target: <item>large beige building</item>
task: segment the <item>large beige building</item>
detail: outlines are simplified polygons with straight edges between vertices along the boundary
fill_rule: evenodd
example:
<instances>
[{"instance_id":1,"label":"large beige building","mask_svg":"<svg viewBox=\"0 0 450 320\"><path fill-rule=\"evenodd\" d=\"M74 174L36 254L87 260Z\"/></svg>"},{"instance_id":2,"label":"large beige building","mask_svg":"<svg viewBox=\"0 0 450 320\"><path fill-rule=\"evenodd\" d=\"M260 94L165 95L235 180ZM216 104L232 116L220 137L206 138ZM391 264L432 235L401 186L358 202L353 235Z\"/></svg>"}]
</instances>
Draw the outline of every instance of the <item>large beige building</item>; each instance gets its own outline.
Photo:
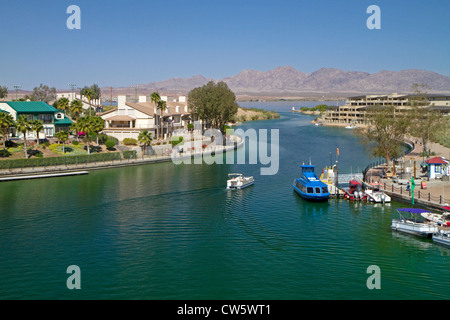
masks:
<instances>
[{"instance_id":1,"label":"large beige building","mask_svg":"<svg viewBox=\"0 0 450 320\"><path fill-rule=\"evenodd\" d=\"M395 106L398 111L410 108L411 100L418 95L409 95L393 93L388 95L366 95L350 97L346 102L345 105L334 107L326 112L323 116L323 122L331 124L343 124L341 125L353 124L357 125L367 123L367 113L370 107L377 106ZM450 95L429 94L425 96L428 100L428 108L440 111L444 115L450 115Z\"/></svg>"},{"instance_id":2,"label":"large beige building","mask_svg":"<svg viewBox=\"0 0 450 320\"><path fill-rule=\"evenodd\" d=\"M139 96L138 102L127 102L126 96L119 96L117 107L105 112L99 114L105 121L105 128L102 132L108 135L113 136L120 140L127 138L132 138L136 139L141 131L146 130L150 131L155 138L159 128L159 133L163 132L163 137L168 137L175 129L186 129L187 125L191 120L185 96L181 96L175 99L168 99L167 95L160 98L166 102L167 108L160 113L154 102L148 102L146 96Z\"/></svg>"}]
</instances>

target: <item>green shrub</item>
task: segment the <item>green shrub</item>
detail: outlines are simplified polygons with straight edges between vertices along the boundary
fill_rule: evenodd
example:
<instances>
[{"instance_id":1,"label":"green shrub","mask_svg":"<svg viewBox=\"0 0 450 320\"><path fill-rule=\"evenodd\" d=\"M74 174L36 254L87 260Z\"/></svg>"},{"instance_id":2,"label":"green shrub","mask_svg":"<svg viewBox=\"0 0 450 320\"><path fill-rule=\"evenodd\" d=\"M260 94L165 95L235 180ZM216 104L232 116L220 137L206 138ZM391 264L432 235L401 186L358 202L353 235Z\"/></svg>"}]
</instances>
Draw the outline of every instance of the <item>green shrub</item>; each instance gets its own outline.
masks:
<instances>
[{"instance_id":1,"label":"green shrub","mask_svg":"<svg viewBox=\"0 0 450 320\"><path fill-rule=\"evenodd\" d=\"M137 145L137 140L133 138L126 138L124 139L123 140L123 144L126 145Z\"/></svg>"},{"instance_id":2,"label":"green shrub","mask_svg":"<svg viewBox=\"0 0 450 320\"><path fill-rule=\"evenodd\" d=\"M112 140L106 140L105 144L107 149L110 150L111 150L115 147L116 143Z\"/></svg>"},{"instance_id":3,"label":"green shrub","mask_svg":"<svg viewBox=\"0 0 450 320\"><path fill-rule=\"evenodd\" d=\"M71 142L73 143L71 144L75 145L79 145L79 142L76 140L75 140Z\"/></svg>"},{"instance_id":4,"label":"green shrub","mask_svg":"<svg viewBox=\"0 0 450 320\"><path fill-rule=\"evenodd\" d=\"M9 169L30 167L49 166L63 165L76 164L82 164L94 162L107 161L120 160L121 157L120 152L113 152L115 153L93 154L89 155L67 156L54 157L44 158L39 158L37 157L26 159L4 160L0 161L0 169Z\"/></svg>"},{"instance_id":5,"label":"green shrub","mask_svg":"<svg viewBox=\"0 0 450 320\"><path fill-rule=\"evenodd\" d=\"M170 143L171 143L173 147L177 145L182 143L183 141L183 137L179 136L173 136L170 141Z\"/></svg>"},{"instance_id":6,"label":"green shrub","mask_svg":"<svg viewBox=\"0 0 450 320\"><path fill-rule=\"evenodd\" d=\"M135 159L137 158L137 154L136 150L131 150L133 151L124 151L123 154L123 159Z\"/></svg>"}]
</instances>

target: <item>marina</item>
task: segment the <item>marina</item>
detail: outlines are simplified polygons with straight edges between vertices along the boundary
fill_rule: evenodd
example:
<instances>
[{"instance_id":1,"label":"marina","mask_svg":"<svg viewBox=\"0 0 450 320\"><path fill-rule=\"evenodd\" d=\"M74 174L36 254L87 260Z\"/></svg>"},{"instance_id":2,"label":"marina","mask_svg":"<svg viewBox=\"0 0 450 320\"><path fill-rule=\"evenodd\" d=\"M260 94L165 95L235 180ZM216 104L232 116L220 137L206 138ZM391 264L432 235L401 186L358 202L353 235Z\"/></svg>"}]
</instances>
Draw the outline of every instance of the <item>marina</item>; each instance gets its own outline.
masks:
<instances>
[{"instance_id":1,"label":"marina","mask_svg":"<svg viewBox=\"0 0 450 320\"><path fill-rule=\"evenodd\" d=\"M259 165L249 164L198 165L164 162L90 171L88 175L24 181L11 181L0 184L0 255L2 270L0 277L2 299L26 298L38 299L247 299L447 299L448 286L444 280L450 275L445 260L450 257L450 248L434 244L432 240L391 231L392 219L398 215L396 209L405 207L405 203L393 199L389 204L349 201L341 197L330 197L326 201L314 202L301 198L292 190L292 181L299 177L299 162L310 157L318 172L330 165L329 153L339 143L339 177L343 182L353 176L351 166L363 168L371 161L363 152L363 147L350 130L321 126L307 145L296 137L310 133L312 117L298 113L283 112L284 103L246 103L248 107L257 106L280 111L281 119L243 123L240 128L268 129L280 127L280 169L276 175L259 175ZM257 183L238 192L225 190L228 173L239 173L254 177ZM82 273L82 290L75 292L66 289L66 268L71 264L79 265ZM381 268L383 289L375 291L366 289L367 267L374 264ZM246 156L256 151L247 145L234 152L245 152Z\"/></svg>"}]
</instances>

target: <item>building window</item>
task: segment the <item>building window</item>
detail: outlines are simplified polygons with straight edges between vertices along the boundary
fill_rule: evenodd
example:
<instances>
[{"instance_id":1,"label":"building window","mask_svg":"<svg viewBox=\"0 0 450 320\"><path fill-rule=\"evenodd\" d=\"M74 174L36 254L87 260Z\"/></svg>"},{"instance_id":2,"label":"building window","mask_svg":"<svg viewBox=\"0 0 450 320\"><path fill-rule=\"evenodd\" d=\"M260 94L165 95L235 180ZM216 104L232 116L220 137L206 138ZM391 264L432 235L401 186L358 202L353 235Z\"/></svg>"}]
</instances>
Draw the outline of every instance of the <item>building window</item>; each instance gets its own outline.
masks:
<instances>
[{"instance_id":1,"label":"building window","mask_svg":"<svg viewBox=\"0 0 450 320\"><path fill-rule=\"evenodd\" d=\"M41 120L44 124L54 123L53 122L52 114L39 114L37 118L39 119L37 120Z\"/></svg>"}]
</instances>

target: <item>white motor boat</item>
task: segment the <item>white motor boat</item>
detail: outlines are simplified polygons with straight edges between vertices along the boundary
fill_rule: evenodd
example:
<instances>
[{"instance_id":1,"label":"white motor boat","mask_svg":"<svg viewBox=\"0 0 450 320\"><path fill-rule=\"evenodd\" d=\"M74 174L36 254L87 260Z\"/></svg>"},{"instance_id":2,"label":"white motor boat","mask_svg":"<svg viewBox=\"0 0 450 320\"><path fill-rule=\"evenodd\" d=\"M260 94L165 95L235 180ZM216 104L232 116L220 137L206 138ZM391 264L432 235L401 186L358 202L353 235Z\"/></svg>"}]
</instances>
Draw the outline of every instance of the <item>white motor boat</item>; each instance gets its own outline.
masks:
<instances>
[{"instance_id":1,"label":"white motor boat","mask_svg":"<svg viewBox=\"0 0 450 320\"><path fill-rule=\"evenodd\" d=\"M446 226L450 226L450 213L447 213L439 214L427 212L423 212L422 214L421 212L421 216L425 218L426 220L437 223L439 225Z\"/></svg>"},{"instance_id":2,"label":"white motor boat","mask_svg":"<svg viewBox=\"0 0 450 320\"><path fill-rule=\"evenodd\" d=\"M368 201L376 203L387 203L391 202L391 197L380 190L380 184L378 183L372 183L368 186L370 187L365 190L365 192Z\"/></svg>"},{"instance_id":3,"label":"white motor boat","mask_svg":"<svg viewBox=\"0 0 450 320\"><path fill-rule=\"evenodd\" d=\"M429 221L417 220L415 216L414 219L406 218L402 217L402 212L404 213L406 212L416 216L428 211L423 209L415 208L402 208L397 210L400 215L400 219L393 219L391 227L394 231L398 231L424 237L431 238L434 233L437 233L438 229L437 223Z\"/></svg>"},{"instance_id":4,"label":"white motor boat","mask_svg":"<svg viewBox=\"0 0 450 320\"><path fill-rule=\"evenodd\" d=\"M445 232L443 231L439 231L441 232L434 233L432 236L433 242L450 247L450 231Z\"/></svg>"},{"instance_id":5,"label":"white motor boat","mask_svg":"<svg viewBox=\"0 0 450 320\"><path fill-rule=\"evenodd\" d=\"M354 129L359 128L354 124L350 124L344 128L348 129Z\"/></svg>"},{"instance_id":6,"label":"white motor boat","mask_svg":"<svg viewBox=\"0 0 450 320\"><path fill-rule=\"evenodd\" d=\"M246 177L239 173L234 173L227 175L230 177L227 181L227 189L242 189L246 187L250 186L254 184L254 180L253 176Z\"/></svg>"}]
</instances>

